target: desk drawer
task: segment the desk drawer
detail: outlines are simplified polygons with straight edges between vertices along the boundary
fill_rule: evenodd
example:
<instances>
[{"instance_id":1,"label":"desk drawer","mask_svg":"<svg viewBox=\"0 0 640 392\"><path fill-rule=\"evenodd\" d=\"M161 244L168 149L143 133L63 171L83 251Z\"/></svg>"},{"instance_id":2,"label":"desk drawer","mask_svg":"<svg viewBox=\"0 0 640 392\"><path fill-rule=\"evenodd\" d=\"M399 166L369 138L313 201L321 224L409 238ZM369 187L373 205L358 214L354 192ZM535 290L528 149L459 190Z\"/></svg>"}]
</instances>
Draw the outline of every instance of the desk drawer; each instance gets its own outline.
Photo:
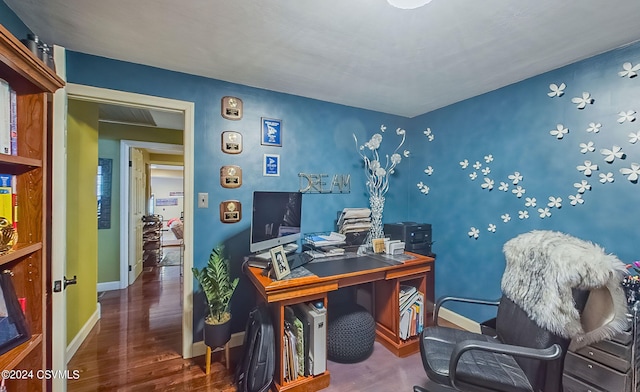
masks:
<instances>
[{"instance_id":1,"label":"desk drawer","mask_svg":"<svg viewBox=\"0 0 640 392\"><path fill-rule=\"evenodd\" d=\"M577 350L576 352L584 357L588 358L612 368L622 373L626 373L630 368L630 362L624 359L610 354L591 346L587 346Z\"/></svg>"},{"instance_id":2,"label":"desk drawer","mask_svg":"<svg viewBox=\"0 0 640 392\"><path fill-rule=\"evenodd\" d=\"M631 362L631 351L632 345L623 345L619 343L614 342L611 340L605 340L592 344L591 346L606 352L624 359L625 360Z\"/></svg>"},{"instance_id":3,"label":"desk drawer","mask_svg":"<svg viewBox=\"0 0 640 392\"><path fill-rule=\"evenodd\" d=\"M625 392L629 392L631 388L631 372L623 373L571 352L568 352L565 359L564 367L564 371L569 374L573 375L606 391Z\"/></svg>"},{"instance_id":4,"label":"desk drawer","mask_svg":"<svg viewBox=\"0 0 640 392\"><path fill-rule=\"evenodd\" d=\"M572 377L570 375L564 374L563 377L563 391L566 392L608 392L603 390L599 389Z\"/></svg>"}]
</instances>

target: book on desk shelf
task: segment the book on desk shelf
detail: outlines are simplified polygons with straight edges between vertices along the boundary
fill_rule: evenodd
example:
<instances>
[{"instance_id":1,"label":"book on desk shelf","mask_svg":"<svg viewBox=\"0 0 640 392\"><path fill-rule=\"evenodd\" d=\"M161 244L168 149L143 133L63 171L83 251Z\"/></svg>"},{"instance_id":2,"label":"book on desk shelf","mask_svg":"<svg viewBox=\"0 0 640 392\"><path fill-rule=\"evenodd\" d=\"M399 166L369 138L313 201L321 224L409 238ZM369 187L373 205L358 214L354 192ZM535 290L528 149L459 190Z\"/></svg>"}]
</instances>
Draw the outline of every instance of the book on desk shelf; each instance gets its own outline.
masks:
<instances>
[{"instance_id":1,"label":"book on desk shelf","mask_svg":"<svg viewBox=\"0 0 640 392\"><path fill-rule=\"evenodd\" d=\"M399 336L402 340L406 340L412 336L416 336L422 332L424 325L424 294L417 290L417 288L409 285L400 285L399 304L400 313L399 326Z\"/></svg>"}]
</instances>

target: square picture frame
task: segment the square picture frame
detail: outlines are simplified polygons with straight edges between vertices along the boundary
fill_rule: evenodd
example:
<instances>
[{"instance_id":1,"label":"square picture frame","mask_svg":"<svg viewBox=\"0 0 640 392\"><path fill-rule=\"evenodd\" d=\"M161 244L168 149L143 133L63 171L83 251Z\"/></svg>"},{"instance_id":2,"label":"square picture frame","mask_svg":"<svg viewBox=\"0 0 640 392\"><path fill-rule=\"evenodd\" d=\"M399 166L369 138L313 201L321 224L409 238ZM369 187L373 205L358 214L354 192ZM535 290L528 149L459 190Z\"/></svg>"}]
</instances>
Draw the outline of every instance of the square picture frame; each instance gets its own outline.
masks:
<instances>
[{"instance_id":1,"label":"square picture frame","mask_svg":"<svg viewBox=\"0 0 640 392\"><path fill-rule=\"evenodd\" d=\"M261 145L273 146L282 147L282 120L262 117L261 120Z\"/></svg>"},{"instance_id":2,"label":"square picture frame","mask_svg":"<svg viewBox=\"0 0 640 392\"><path fill-rule=\"evenodd\" d=\"M21 305L12 282L12 278L13 274L9 271L2 271L0 275L0 355L29 340L31 336L29 327Z\"/></svg>"},{"instance_id":3,"label":"square picture frame","mask_svg":"<svg viewBox=\"0 0 640 392\"><path fill-rule=\"evenodd\" d=\"M272 269L275 275L276 280L280 280L290 274L290 270L289 266L283 246L281 245L270 249L271 261Z\"/></svg>"},{"instance_id":4,"label":"square picture frame","mask_svg":"<svg viewBox=\"0 0 640 392\"><path fill-rule=\"evenodd\" d=\"M280 176L280 168L281 164L280 159L280 154L264 154L263 159L263 176Z\"/></svg>"}]
</instances>

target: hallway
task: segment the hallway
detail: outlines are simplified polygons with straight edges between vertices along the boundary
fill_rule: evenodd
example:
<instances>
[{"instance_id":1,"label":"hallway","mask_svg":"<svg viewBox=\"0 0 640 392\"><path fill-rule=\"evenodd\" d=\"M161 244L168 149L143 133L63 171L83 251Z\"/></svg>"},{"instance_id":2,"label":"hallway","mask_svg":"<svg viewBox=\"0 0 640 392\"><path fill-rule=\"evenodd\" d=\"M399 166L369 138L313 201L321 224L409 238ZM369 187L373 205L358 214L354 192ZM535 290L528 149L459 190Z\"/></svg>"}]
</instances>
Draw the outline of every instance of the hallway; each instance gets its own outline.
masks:
<instances>
[{"instance_id":1,"label":"hallway","mask_svg":"<svg viewBox=\"0 0 640 392\"><path fill-rule=\"evenodd\" d=\"M101 318L68 365L69 371L80 370L79 380L69 380L68 391L150 391L154 390L171 391L235 391L232 375L228 374L223 364L219 363L218 352L214 356L210 376L204 375L204 356L186 360L181 358L181 341L182 303L180 267L172 265L146 268L136 282L127 289L106 292L100 295Z\"/></svg>"}]
</instances>

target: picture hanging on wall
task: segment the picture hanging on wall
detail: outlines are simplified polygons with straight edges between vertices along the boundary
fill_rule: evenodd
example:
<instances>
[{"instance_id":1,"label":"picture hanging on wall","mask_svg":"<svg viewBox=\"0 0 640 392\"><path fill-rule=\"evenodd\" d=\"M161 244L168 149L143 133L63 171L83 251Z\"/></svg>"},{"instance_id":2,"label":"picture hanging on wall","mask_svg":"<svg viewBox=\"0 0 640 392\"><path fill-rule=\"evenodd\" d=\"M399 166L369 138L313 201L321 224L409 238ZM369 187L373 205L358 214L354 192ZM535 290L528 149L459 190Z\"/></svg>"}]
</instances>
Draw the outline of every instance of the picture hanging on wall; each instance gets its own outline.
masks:
<instances>
[{"instance_id":1,"label":"picture hanging on wall","mask_svg":"<svg viewBox=\"0 0 640 392\"><path fill-rule=\"evenodd\" d=\"M263 176L280 176L280 156L277 154L264 154L263 161Z\"/></svg>"},{"instance_id":2,"label":"picture hanging on wall","mask_svg":"<svg viewBox=\"0 0 640 392\"><path fill-rule=\"evenodd\" d=\"M282 120L266 118L262 117L261 120L261 145L275 146L282 147Z\"/></svg>"}]
</instances>

